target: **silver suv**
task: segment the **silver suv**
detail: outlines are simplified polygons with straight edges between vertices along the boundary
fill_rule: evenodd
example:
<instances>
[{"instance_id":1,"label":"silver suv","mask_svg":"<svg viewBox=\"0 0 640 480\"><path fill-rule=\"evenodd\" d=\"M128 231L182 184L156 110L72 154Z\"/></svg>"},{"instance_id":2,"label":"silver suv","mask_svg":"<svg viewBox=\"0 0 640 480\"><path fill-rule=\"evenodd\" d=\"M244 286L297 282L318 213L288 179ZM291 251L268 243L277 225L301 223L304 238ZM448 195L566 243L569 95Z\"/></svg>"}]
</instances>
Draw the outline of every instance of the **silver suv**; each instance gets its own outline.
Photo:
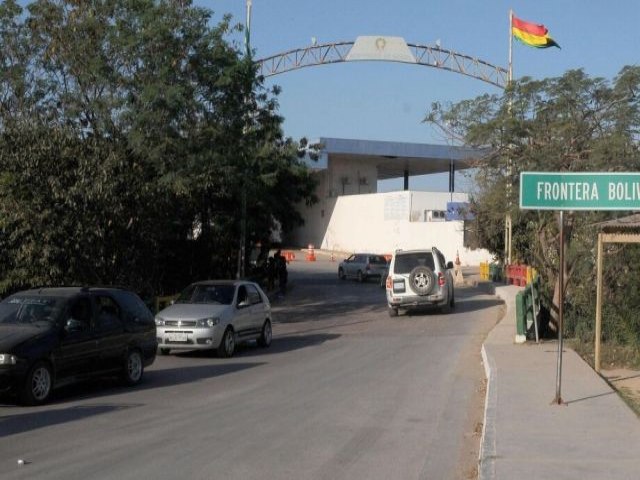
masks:
<instances>
[{"instance_id":1,"label":"silver suv","mask_svg":"<svg viewBox=\"0 0 640 480\"><path fill-rule=\"evenodd\" d=\"M444 313L449 313L454 307L454 285L452 273L453 262L445 262L444 255L435 247L429 250L397 250L393 255L389 267L389 272L386 282L386 292L389 316L396 317L400 310L408 310L428 306L439 306Z\"/></svg>"}]
</instances>

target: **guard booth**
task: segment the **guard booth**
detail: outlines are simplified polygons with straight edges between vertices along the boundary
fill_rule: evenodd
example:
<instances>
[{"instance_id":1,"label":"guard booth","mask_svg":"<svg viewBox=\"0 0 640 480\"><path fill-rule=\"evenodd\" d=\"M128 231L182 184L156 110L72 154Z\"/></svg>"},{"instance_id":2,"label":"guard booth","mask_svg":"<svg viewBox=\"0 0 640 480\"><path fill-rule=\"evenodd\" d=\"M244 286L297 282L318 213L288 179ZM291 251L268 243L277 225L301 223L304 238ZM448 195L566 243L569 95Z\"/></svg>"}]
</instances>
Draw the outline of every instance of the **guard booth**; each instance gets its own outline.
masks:
<instances>
[{"instance_id":1,"label":"guard booth","mask_svg":"<svg viewBox=\"0 0 640 480\"><path fill-rule=\"evenodd\" d=\"M600 230L598 234L597 251L597 286L595 340L595 351L594 368L596 372L600 373L600 357L602 330L602 299L603 295L602 288L603 267L604 245L608 243L640 243L640 214L632 215L604 222L597 224Z\"/></svg>"}]
</instances>

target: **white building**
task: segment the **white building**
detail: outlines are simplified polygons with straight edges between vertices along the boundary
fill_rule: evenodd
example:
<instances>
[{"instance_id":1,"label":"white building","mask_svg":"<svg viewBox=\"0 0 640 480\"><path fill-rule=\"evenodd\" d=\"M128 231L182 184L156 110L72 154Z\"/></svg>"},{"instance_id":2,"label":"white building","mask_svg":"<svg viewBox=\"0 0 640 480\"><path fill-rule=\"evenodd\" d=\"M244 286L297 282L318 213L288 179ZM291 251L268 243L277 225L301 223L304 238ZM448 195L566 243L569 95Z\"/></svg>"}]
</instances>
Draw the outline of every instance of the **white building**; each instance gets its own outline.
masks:
<instances>
[{"instance_id":1,"label":"white building","mask_svg":"<svg viewBox=\"0 0 640 480\"><path fill-rule=\"evenodd\" d=\"M468 194L453 192L454 171L473 167L474 161L484 152L468 148L436 145L326 138L320 138L322 149L318 162L308 160L310 166L316 173L319 182L316 193L320 201L311 207L299 206L305 225L293 231L287 243L300 247L312 244L317 248L345 252L365 251L375 253L390 253L397 249L407 249L437 246L444 254L447 260L454 260L458 253L463 265L476 265L480 262L492 260L487 250L468 248L465 243L465 223L455 209L468 201ZM409 190L409 176L414 175L435 174L449 171L449 192L421 192ZM377 193L378 180L404 177L404 191Z\"/></svg>"}]
</instances>

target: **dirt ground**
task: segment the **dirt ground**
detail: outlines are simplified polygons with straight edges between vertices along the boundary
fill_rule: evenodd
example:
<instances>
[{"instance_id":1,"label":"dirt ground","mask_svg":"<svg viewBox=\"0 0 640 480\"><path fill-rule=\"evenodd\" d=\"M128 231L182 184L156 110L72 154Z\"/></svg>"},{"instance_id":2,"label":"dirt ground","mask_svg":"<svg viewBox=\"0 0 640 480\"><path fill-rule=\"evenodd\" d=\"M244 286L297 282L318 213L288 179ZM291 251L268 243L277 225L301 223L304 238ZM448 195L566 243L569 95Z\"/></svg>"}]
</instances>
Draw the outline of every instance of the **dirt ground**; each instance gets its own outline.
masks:
<instances>
[{"instance_id":1,"label":"dirt ground","mask_svg":"<svg viewBox=\"0 0 640 480\"><path fill-rule=\"evenodd\" d=\"M640 415L640 371L622 368L617 368L608 370L602 369L601 372L602 376L608 381L613 388L617 390L639 417Z\"/></svg>"},{"instance_id":2,"label":"dirt ground","mask_svg":"<svg viewBox=\"0 0 640 480\"><path fill-rule=\"evenodd\" d=\"M472 404L473 405L469 414L469 426L474 426L465 435L462 446L460 462L458 473L458 478L466 480L478 479L478 463L484 416L484 407L487 381L483 378L477 383Z\"/></svg>"}]
</instances>

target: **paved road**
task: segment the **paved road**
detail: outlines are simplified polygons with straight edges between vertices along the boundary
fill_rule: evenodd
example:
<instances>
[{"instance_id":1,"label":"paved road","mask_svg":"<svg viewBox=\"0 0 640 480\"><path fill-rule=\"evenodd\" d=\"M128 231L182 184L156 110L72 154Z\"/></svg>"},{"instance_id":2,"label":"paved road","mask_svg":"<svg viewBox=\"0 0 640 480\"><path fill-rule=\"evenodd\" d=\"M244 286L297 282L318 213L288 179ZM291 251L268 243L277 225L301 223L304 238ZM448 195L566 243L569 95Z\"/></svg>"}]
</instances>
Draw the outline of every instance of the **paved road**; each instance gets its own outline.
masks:
<instances>
[{"instance_id":1,"label":"paved road","mask_svg":"<svg viewBox=\"0 0 640 480\"><path fill-rule=\"evenodd\" d=\"M340 282L335 274L336 264L321 260L315 264L296 262L290 268L293 287L284 299L274 302L276 323L272 347L266 351L250 345L228 360L200 354L182 354L158 358L138 388L127 389L106 381L63 389L51 405L35 408L0 405L0 471L3 479L23 478L214 479L433 479L466 478L470 444L477 417L478 386L482 375L479 351L482 340L498 319L501 308L495 299L469 287L457 290L458 309L449 317L433 312L390 319L386 312L383 292L375 283Z\"/></svg>"}]
</instances>

